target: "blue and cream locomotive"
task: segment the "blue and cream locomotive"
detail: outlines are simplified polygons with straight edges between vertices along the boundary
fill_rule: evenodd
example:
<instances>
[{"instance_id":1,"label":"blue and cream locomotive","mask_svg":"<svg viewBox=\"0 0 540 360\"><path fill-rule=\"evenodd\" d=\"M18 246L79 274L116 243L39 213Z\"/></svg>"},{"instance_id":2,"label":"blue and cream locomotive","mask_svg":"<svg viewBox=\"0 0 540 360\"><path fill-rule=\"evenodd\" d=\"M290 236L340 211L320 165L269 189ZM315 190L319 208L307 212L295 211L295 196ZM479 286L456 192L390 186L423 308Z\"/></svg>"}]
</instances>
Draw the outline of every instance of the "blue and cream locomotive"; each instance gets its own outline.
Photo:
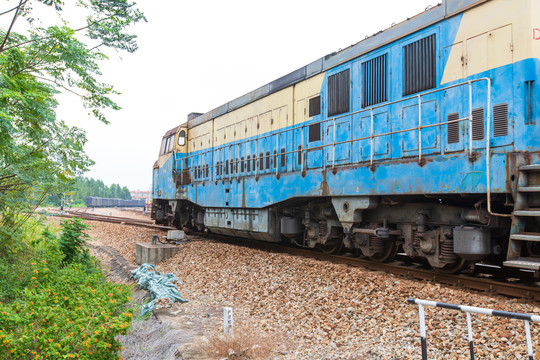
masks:
<instances>
[{"instance_id":1,"label":"blue and cream locomotive","mask_svg":"<svg viewBox=\"0 0 540 360\"><path fill-rule=\"evenodd\" d=\"M537 271L540 267L540 136L539 112L540 34L540 0L446 0L440 5L336 53L325 56L289 74L206 113L188 115L188 121L166 133L153 172L153 217L159 223L275 242L286 241L331 252L341 249L355 250L377 261L390 261L399 249L412 258L425 258L432 267L453 272L472 262L482 261Z\"/></svg>"}]
</instances>

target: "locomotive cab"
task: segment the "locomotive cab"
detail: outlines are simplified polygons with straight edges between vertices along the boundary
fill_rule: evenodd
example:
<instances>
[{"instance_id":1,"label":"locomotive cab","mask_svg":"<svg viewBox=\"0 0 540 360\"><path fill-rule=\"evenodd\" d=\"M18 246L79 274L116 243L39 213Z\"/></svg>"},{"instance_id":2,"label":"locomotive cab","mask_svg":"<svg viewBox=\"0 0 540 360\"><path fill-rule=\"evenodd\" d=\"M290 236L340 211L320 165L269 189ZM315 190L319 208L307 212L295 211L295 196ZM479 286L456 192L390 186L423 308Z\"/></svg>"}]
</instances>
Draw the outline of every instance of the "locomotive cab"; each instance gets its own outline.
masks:
<instances>
[{"instance_id":1,"label":"locomotive cab","mask_svg":"<svg viewBox=\"0 0 540 360\"><path fill-rule=\"evenodd\" d=\"M152 205L151 218L162 224L171 223L176 209L177 199L177 189L175 176L177 165L186 156L187 150L187 124L183 124L167 131L163 136L157 161L153 165L152 191L153 199Z\"/></svg>"}]
</instances>

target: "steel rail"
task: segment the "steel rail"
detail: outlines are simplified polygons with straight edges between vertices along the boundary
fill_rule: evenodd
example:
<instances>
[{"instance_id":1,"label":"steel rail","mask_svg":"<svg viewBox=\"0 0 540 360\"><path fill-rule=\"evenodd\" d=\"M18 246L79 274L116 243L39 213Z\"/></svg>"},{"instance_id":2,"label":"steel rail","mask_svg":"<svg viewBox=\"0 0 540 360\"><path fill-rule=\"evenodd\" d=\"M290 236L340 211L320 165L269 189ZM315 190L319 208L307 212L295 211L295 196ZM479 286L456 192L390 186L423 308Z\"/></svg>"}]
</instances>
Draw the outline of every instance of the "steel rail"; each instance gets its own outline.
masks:
<instances>
[{"instance_id":1,"label":"steel rail","mask_svg":"<svg viewBox=\"0 0 540 360\"><path fill-rule=\"evenodd\" d=\"M71 212L68 214L59 214L55 216L66 218L74 218L72 217L80 218L91 221L105 222L112 223L127 225L132 226L137 226L155 229L167 231L168 230L177 230L176 228L162 225L158 225L148 220L140 220L131 218L113 217L114 216L97 215L80 212Z\"/></svg>"}]
</instances>

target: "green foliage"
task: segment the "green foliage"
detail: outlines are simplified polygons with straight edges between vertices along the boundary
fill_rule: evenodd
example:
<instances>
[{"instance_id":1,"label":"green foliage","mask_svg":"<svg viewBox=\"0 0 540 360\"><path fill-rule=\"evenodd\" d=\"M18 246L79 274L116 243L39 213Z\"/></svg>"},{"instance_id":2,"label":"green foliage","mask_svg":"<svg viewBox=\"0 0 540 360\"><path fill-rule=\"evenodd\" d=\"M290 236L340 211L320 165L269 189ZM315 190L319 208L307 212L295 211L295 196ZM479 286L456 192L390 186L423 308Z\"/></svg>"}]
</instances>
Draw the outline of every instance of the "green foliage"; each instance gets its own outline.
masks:
<instances>
[{"instance_id":1,"label":"green foliage","mask_svg":"<svg viewBox=\"0 0 540 360\"><path fill-rule=\"evenodd\" d=\"M89 237L84 231L90 227L80 219L72 219L68 220L65 220L62 225L63 230L59 240L59 248L63 255L62 263L69 264L75 262L87 265L90 264L90 257L86 242Z\"/></svg>"},{"instance_id":2,"label":"green foliage","mask_svg":"<svg viewBox=\"0 0 540 360\"><path fill-rule=\"evenodd\" d=\"M84 152L86 137L84 130L70 126L56 118L55 108L58 104L55 96L61 91L68 91L81 99L81 103L100 121L107 122L104 113L106 109L120 109L110 97L118 93L112 87L97 80L100 74L99 62L108 57L102 50L106 48L134 52L137 48L134 36L125 31L133 23L145 20L143 14L129 0L80 0L66 4L60 0L24 0L10 10L11 4L6 4L0 10L0 16L10 27L6 29L0 28L0 225L2 229L0 237L6 237L6 241L0 241L0 253L16 250L21 225L50 192L61 192L74 182L75 177L85 172L93 163ZM64 15L64 6L78 7L86 13L80 19L86 23L71 25ZM34 16L43 14L44 9L52 9L58 17L48 16L46 20L52 25L44 26ZM26 19L30 28L23 32L17 32L19 19Z\"/></svg>"},{"instance_id":3,"label":"green foliage","mask_svg":"<svg viewBox=\"0 0 540 360\"><path fill-rule=\"evenodd\" d=\"M65 262L65 254L60 251L62 240L57 238L58 230L51 226L44 227L37 225L32 231L41 228L41 235L31 242L37 247L33 254L18 254L18 261L4 261L0 258L0 352L2 359L36 359L49 358L118 359L120 344L114 339L117 335L126 333L131 325L132 311L126 307L131 295L131 290L126 286L107 282L100 269L92 262L78 262L82 258L76 255L71 263ZM71 220L63 223L60 238L80 236L83 227L80 222Z\"/></svg>"},{"instance_id":4,"label":"green foliage","mask_svg":"<svg viewBox=\"0 0 540 360\"><path fill-rule=\"evenodd\" d=\"M77 177L71 191L60 194L50 194L45 204L49 206L60 206L62 203L62 197L67 194L72 201L71 206L85 206L85 199L90 196L95 197L111 198L131 200L132 198L129 190L126 186L122 187L118 184L112 184L110 187L106 185L100 180L94 180L93 178Z\"/></svg>"}]
</instances>

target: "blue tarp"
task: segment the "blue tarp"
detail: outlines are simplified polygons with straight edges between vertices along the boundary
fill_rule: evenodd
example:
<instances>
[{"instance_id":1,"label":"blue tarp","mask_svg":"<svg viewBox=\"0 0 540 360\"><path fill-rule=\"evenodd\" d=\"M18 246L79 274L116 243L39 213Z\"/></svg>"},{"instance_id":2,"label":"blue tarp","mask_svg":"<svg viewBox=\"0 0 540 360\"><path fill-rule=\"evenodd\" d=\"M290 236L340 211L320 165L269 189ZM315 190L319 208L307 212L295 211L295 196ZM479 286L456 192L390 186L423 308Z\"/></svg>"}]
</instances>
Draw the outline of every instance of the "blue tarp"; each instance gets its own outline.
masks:
<instances>
[{"instance_id":1,"label":"blue tarp","mask_svg":"<svg viewBox=\"0 0 540 360\"><path fill-rule=\"evenodd\" d=\"M170 306L173 302L185 302L189 301L182 298L176 287L175 282L182 284L174 274L170 273L163 275L160 272L155 270L155 266L151 264L142 264L140 267L132 271L131 277L137 281L137 285L141 288L149 291L152 301L142 307L140 316L144 315L162 306L156 304L157 301L163 299L167 299Z\"/></svg>"}]
</instances>

